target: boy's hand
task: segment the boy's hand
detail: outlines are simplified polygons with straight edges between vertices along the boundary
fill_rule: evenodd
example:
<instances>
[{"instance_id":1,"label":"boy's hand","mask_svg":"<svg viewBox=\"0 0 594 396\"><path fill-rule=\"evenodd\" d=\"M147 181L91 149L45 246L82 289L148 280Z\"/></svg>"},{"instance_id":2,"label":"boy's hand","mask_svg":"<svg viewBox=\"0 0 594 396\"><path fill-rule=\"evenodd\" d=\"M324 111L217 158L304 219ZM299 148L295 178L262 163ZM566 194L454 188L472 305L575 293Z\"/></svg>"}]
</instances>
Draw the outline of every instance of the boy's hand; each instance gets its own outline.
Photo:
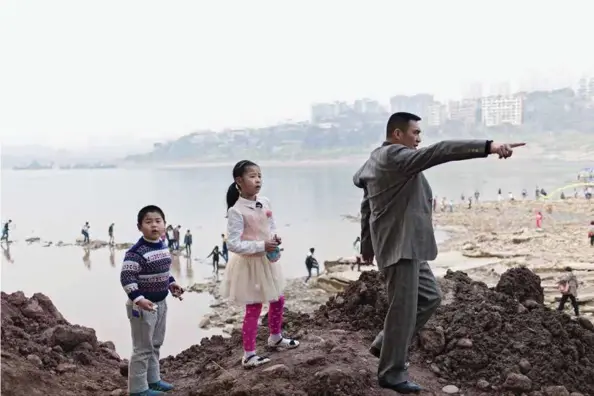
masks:
<instances>
[{"instance_id":1,"label":"boy's hand","mask_svg":"<svg viewBox=\"0 0 594 396\"><path fill-rule=\"evenodd\" d=\"M140 308L144 310L151 311L153 311L155 308L155 304L149 300L145 298L142 299L135 303Z\"/></svg>"},{"instance_id":2,"label":"boy's hand","mask_svg":"<svg viewBox=\"0 0 594 396\"><path fill-rule=\"evenodd\" d=\"M173 283L169 285L169 289L173 296L175 297L179 297L185 292L183 288L177 284L175 283Z\"/></svg>"},{"instance_id":3,"label":"boy's hand","mask_svg":"<svg viewBox=\"0 0 594 396\"><path fill-rule=\"evenodd\" d=\"M275 234L274 238L279 245L282 243L282 239L277 235Z\"/></svg>"}]
</instances>

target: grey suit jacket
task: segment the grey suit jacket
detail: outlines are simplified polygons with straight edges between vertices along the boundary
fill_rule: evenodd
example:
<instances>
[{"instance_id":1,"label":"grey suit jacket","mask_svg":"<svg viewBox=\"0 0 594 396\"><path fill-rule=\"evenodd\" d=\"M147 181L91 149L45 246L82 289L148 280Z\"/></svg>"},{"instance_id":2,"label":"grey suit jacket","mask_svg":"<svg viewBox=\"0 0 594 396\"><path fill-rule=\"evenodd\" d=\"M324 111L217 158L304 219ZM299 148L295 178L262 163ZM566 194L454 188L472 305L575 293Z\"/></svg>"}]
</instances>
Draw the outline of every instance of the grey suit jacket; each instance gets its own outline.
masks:
<instances>
[{"instance_id":1,"label":"grey suit jacket","mask_svg":"<svg viewBox=\"0 0 594 396\"><path fill-rule=\"evenodd\" d=\"M413 259L423 261L433 260L438 256L432 221L432 203L433 195L430 185L422 173L426 169L447 162L486 157L490 142L483 140L453 140L440 142L427 147L415 150L399 144L386 143L372 152L370 157L354 175L353 180L355 185L364 190L364 197L361 206L361 253L370 252L375 254L378 267L382 269L397 263L401 259Z\"/></svg>"}]
</instances>

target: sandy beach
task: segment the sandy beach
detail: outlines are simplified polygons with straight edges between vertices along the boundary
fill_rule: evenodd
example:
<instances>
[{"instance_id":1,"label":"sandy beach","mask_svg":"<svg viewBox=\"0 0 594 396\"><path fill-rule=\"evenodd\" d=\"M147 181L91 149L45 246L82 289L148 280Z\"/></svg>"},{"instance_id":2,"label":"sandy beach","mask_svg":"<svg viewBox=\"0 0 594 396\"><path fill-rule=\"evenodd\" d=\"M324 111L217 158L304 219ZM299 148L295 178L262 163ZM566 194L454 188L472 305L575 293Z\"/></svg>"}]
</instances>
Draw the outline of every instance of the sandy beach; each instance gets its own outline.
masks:
<instances>
[{"instance_id":1,"label":"sandy beach","mask_svg":"<svg viewBox=\"0 0 594 396\"><path fill-rule=\"evenodd\" d=\"M594 220L594 201L582 199L567 199L565 200L522 200L480 203L468 209L467 204L455 205L452 212L439 210L434 214L435 226L449 231L451 237L440 246L440 256L449 255L456 252L464 257L486 260L483 265L472 265L464 270L473 279L483 281L493 287L498 281L501 274L511 267L526 266L541 277L545 294L545 301L553 307L560 297L555 284L561 278L565 267L571 267L579 280L578 297L582 313L591 318L594 311L594 248L590 247L587 235L590 221ZM543 214L543 226L539 231L536 227L535 217L538 210ZM571 309L568 303L566 309Z\"/></svg>"},{"instance_id":2,"label":"sandy beach","mask_svg":"<svg viewBox=\"0 0 594 396\"><path fill-rule=\"evenodd\" d=\"M594 202L581 199L570 199L562 201L510 201L481 203L469 209L467 204L454 205L452 213L447 207L443 212L439 209L434 215L435 227L448 232L449 238L438 246L440 250L438 258L430 263L435 274L440 279L449 270L466 272L472 279L484 282L490 287L495 286L504 272L512 267L525 266L541 277L545 295L545 303L552 308L557 307L560 296L556 285L567 266L572 268L579 281L578 300L582 316L594 321L594 249L589 246L587 235L589 221L594 218ZM302 278L290 280L287 285L287 307L294 312L312 313L331 296L344 289L359 278L361 273L351 267L355 257L347 256L324 261L324 270L319 279L315 277L306 285ZM201 319L201 328L221 328L224 333L230 334L233 328L241 325L243 309L220 299L218 290L220 284L213 280L189 285L189 291L210 293L215 299L211 312ZM542 229L537 230L535 224L535 213L540 210L544 217ZM344 216L347 220L358 222L357 216ZM373 270L376 266L362 266L362 271ZM573 313L569 302L565 307L568 313ZM548 213L549 206L553 212Z\"/></svg>"}]
</instances>

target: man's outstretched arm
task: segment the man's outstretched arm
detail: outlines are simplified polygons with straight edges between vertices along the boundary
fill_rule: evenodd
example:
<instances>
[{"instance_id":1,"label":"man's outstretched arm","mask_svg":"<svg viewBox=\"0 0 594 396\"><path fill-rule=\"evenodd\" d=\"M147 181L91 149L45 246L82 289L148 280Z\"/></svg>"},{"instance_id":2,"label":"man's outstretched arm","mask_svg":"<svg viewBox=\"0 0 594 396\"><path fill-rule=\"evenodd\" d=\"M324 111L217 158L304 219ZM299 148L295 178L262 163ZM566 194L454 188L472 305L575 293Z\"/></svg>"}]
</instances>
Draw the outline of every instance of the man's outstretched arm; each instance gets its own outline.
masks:
<instances>
[{"instance_id":1,"label":"man's outstretched arm","mask_svg":"<svg viewBox=\"0 0 594 396\"><path fill-rule=\"evenodd\" d=\"M394 144L387 147L385 160L390 167L398 171L408 175L419 173L432 167L438 165L448 162L487 157L490 152L492 142L484 140L445 140L424 148L416 149L411 148L398 144Z\"/></svg>"},{"instance_id":2,"label":"man's outstretched arm","mask_svg":"<svg viewBox=\"0 0 594 396\"><path fill-rule=\"evenodd\" d=\"M503 144L498 144L488 140L446 140L418 150L414 149L398 144L391 145L387 147L385 160L388 166L398 171L408 175L419 173L434 166L448 162L458 161L486 157L491 154L497 154L501 158L507 158L511 156L513 152L513 148L523 146L525 143Z\"/></svg>"}]
</instances>

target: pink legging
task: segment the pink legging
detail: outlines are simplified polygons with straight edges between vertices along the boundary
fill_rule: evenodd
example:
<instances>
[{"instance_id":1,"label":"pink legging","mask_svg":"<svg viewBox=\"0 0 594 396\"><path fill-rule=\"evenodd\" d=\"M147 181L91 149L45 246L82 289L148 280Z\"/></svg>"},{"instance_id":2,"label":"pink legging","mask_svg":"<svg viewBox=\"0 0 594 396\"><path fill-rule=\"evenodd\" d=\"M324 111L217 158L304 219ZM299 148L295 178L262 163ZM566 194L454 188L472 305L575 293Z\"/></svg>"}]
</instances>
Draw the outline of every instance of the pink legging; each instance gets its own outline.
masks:
<instances>
[{"instance_id":1,"label":"pink legging","mask_svg":"<svg viewBox=\"0 0 594 396\"><path fill-rule=\"evenodd\" d=\"M244 318L242 330L244 351L248 352L252 352L256 350L256 341L258 329L258 321L262 308L262 304L260 303L246 305L246 310ZM277 301L270 302L268 317L268 323L270 334L273 335L281 334L281 330L283 318L284 298L282 295Z\"/></svg>"}]
</instances>

